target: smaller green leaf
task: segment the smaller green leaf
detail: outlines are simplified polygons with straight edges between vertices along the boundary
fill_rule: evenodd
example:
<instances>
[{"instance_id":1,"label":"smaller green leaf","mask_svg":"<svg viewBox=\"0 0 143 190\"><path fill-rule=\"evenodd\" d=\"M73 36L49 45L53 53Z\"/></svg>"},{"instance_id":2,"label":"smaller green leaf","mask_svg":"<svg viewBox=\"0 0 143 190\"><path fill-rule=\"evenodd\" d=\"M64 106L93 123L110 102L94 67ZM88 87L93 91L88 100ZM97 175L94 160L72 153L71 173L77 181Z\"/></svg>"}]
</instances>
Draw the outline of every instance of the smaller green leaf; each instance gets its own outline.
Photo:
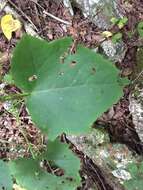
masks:
<instances>
[{"instance_id":1,"label":"smaller green leaf","mask_svg":"<svg viewBox=\"0 0 143 190\"><path fill-rule=\"evenodd\" d=\"M80 177L79 175L80 163L79 159L75 156L73 154L69 149L67 144L62 144L57 140L53 142L49 142L47 149L47 151L38 157L34 159L30 158L31 159L26 159L24 158L13 161L10 162L9 165L12 175L16 178L16 182L22 187L28 190L40 190L75 190L80 184ZM54 175L54 172L49 173L43 168L40 165L41 160L47 160L49 164L50 163L54 163L57 166L64 171L64 175L60 176L58 176Z\"/></svg>"},{"instance_id":2,"label":"smaller green leaf","mask_svg":"<svg viewBox=\"0 0 143 190\"><path fill-rule=\"evenodd\" d=\"M112 36L112 42L115 43L116 43L122 39L122 33L119 32L117 33L116 34Z\"/></svg>"},{"instance_id":3,"label":"smaller green leaf","mask_svg":"<svg viewBox=\"0 0 143 190\"><path fill-rule=\"evenodd\" d=\"M127 23L128 19L127 17L124 17L120 19L117 25L118 25L118 26L121 30L125 25Z\"/></svg>"},{"instance_id":4,"label":"smaller green leaf","mask_svg":"<svg viewBox=\"0 0 143 190\"><path fill-rule=\"evenodd\" d=\"M114 17L112 17L110 21L111 21L111 23L115 25L116 24L118 24L116 23L120 20Z\"/></svg>"},{"instance_id":5,"label":"smaller green leaf","mask_svg":"<svg viewBox=\"0 0 143 190\"><path fill-rule=\"evenodd\" d=\"M0 190L12 190L13 182L12 181L12 177L11 177L9 169L7 165L4 161L0 160Z\"/></svg>"},{"instance_id":6,"label":"smaller green leaf","mask_svg":"<svg viewBox=\"0 0 143 190\"><path fill-rule=\"evenodd\" d=\"M143 21L139 23L137 27L138 32L140 37L143 37Z\"/></svg>"}]
</instances>

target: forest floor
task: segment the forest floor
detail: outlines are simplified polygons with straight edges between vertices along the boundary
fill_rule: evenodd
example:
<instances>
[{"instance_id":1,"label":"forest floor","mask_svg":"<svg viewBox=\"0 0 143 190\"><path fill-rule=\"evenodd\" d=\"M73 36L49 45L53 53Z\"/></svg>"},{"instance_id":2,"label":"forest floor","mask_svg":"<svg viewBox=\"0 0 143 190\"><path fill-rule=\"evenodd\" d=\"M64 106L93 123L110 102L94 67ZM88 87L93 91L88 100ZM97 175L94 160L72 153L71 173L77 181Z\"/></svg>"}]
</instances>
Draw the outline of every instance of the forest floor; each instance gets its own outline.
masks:
<instances>
[{"instance_id":1,"label":"forest floor","mask_svg":"<svg viewBox=\"0 0 143 190\"><path fill-rule=\"evenodd\" d=\"M37 35L49 41L66 36L72 36L77 43L82 43L87 47L93 48L98 47L103 40L100 34L102 31L87 19L84 18L79 9L75 8L74 11L74 17L71 17L69 10L65 8L61 2L57 3L56 1L44 0L39 0L37 5L34 0L8 0L8 5L18 13L20 21L24 25L24 23L32 23L33 27L36 31ZM22 156L28 156L33 152L41 151L45 145L46 140L47 140L33 124L23 101L15 102L16 109L9 104L9 102L0 102L0 158L5 159L10 159ZM138 154L143 154L143 145L140 141L138 136L134 128L134 125L132 121L132 117L129 110L129 96L134 86L130 86L124 89L124 96L112 109L107 112L96 122L106 126L110 136L111 142L119 142L127 145L129 149ZM126 76L132 79L132 73L134 72L134 68L136 64L136 58L138 38L136 34L130 39L128 35L127 36L128 31L134 31L137 24L143 17L143 2L138 0L139 1L133 1L133 8L129 11L125 6L125 11L128 18L128 23L122 30L123 36L123 40L127 48L124 59L120 62L115 63L121 71L121 75ZM0 62L1 86L4 77L8 72L10 68L10 62L13 49L21 36L25 31L24 26L18 34L14 32L13 37L9 42L5 37L0 29L0 53L1 55ZM67 21L72 23L72 25L66 25L50 17L43 14L43 10ZM6 94L17 93L18 89L14 85L6 84L3 89ZM3 9L0 13L0 18L7 13ZM117 27L113 27L110 31L117 31Z\"/></svg>"}]
</instances>

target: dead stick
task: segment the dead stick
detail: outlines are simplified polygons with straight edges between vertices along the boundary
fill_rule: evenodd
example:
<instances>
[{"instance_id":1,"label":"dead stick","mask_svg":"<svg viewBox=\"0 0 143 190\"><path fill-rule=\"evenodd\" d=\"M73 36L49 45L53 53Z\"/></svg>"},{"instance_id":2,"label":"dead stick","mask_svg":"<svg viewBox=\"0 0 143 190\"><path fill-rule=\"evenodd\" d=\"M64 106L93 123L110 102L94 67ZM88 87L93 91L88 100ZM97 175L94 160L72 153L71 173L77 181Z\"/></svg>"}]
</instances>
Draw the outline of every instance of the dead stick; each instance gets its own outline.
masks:
<instances>
[{"instance_id":1,"label":"dead stick","mask_svg":"<svg viewBox=\"0 0 143 190\"><path fill-rule=\"evenodd\" d=\"M62 19L57 17L50 13L45 10L40 4L33 0L29 0L32 1L34 3L42 9L44 14L62 23L67 25L71 25L71 23Z\"/></svg>"}]
</instances>

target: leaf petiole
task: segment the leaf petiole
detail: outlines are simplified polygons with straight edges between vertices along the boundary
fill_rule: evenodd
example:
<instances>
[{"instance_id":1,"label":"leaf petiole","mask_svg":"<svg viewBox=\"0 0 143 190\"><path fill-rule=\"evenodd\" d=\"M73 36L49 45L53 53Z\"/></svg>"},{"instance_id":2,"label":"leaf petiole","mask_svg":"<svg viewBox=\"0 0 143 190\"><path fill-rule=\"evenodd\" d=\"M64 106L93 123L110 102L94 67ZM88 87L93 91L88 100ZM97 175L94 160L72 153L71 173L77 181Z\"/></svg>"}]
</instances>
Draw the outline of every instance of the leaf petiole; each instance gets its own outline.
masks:
<instances>
[{"instance_id":1,"label":"leaf petiole","mask_svg":"<svg viewBox=\"0 0 143 190\"><path fill-rule=\"evenodd\" d=\"M3 96L0 97L0 101L3 102L10 100L12 100L17 99L15 100L20 99L21 99L29 95L29 93L24 93L20 94L11 94Z\"/></svg>"}]
</instances>

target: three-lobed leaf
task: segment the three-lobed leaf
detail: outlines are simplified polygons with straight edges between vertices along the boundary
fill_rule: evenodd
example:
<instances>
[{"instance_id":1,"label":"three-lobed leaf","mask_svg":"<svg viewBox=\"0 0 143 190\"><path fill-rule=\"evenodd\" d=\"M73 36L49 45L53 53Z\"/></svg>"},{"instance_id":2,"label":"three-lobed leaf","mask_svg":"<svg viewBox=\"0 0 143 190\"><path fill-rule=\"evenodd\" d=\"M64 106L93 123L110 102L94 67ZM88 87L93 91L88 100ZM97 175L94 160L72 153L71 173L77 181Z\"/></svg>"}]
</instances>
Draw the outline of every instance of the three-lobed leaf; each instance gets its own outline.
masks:
<instances>
[{"instance_id":1,"label":"three-lobed leaf","mask_svg":"<svg viewBox=\"0 0 143 190\"><path fill-rule=\"evenodd\" d=\"M73 55L68 52L72 44L71 38L60 39L49 43L43 40L41 40L25 35L15 49L11 67L12 75L16 85L30 95L26 97L26 103L33 120L42 131L48 134L49 139L53 139L60 134L64 132L68 134L77 134L86 133L91 125L98 117L115 103L116 103L123 94L122 89L124 85L124 81L120 79L118 75L119 73L118 69L109 61L91 50L81 46L78 46L76 51Z\"/></svg>"}]
</instances>

